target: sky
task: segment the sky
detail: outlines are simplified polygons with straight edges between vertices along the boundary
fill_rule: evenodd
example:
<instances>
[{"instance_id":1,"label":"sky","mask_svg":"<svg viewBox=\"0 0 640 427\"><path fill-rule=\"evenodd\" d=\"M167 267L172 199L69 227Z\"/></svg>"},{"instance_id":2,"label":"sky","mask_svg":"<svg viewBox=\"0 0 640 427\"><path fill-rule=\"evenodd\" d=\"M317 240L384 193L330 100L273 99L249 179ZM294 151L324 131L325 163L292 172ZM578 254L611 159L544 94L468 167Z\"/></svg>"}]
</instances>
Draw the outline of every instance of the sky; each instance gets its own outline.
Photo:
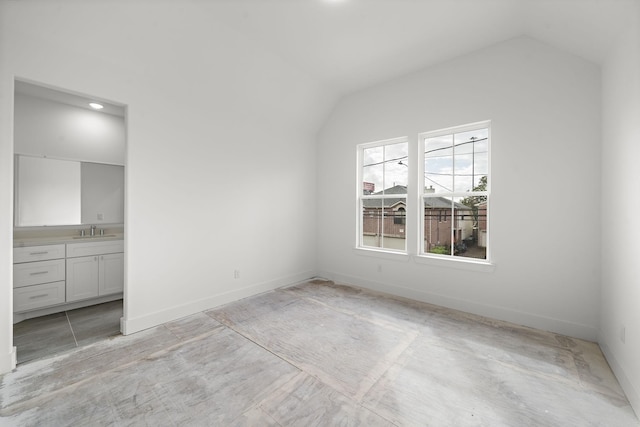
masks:
<instances>
[{"instance_id":1,"label":"sky","mask_svg":"<svg viewBox=\"0 0 640 427\"><path fill-rule=\"evenodd\" d=\"M434 187L435 193L458 192L465 192L472 191L482 177L488 175L488 129L475 130L424 139L424 188ZM390 188L396 185L408 185L408 142L397 142L392 144L363 149L363 182L374 183L376 192Z\"/></svg>"}]
</instances>

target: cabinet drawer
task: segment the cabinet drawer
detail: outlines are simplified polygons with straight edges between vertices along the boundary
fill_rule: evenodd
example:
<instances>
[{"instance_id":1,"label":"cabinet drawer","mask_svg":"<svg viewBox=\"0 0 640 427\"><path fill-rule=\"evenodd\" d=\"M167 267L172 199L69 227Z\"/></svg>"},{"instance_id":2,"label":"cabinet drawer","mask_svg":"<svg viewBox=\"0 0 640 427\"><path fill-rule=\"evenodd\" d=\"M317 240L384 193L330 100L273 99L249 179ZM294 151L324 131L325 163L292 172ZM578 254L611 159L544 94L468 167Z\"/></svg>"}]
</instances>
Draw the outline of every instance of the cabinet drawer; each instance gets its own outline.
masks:
<instances>
[{"instance_id":1,"label":"cabinet drawer","mask_svg":"<svg viewBox=\"0 0 640 427\"><path fill-rule=\"evenodd\" d=\"M14 312L18 312L36 309L48 306L65 303L65 281L44 284L24 287L14 290Z\"/></svg>"},{"instance_id":2,"label":"cabinet drawer","mask_svg":"<svg viewBox=\"0 0 640 427\"><path fill-rule=\"evenodd\" d=\"M33 285L65 280L65 259L60 259L58 260L42 261L18 264L14 264L14 288L18 288Z\"/></svg>"},{"instance_id":3,"label":"cabinet drawer","mask_svg":"<svg viewBox=\"0 0 640 427\"><path fill-rule=\"evenodd\" d=\"M56 259L60 259L65 257L65 244L59 244L57 245L34 246L26 247L18 247L13 249L14 258L13 262L18 263L49 260Z\"/></svg>"},{"instance_id":4,"label":"cabinet drawer","mask_svg":"<svg viewBox=\"0 0 640 427\"><path fill-rule=\"evenodd\" d=\"M89 242L66 244L66 256L69 258L73 257L90 256L103 254L124 252L124 240L116 240L112 241Z\"/></svg>"}]
</instances>

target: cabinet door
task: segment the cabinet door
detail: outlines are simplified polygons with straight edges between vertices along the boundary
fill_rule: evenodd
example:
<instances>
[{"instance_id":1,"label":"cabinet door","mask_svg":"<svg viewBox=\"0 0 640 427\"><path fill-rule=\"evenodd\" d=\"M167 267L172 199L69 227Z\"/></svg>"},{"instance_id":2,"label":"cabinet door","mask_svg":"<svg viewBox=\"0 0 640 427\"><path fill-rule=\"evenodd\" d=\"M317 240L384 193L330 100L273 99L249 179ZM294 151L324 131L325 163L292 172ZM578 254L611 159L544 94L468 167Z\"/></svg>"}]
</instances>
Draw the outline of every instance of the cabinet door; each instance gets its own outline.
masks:
<instances>
[{"instance_id":1,"label":"cabinet door","mask_svg":"<svg viewBox=\"0 0 640 427\"><path fill-rule=\"evenodd\" d=\"M66 298L67 302L77 301L98 296L99 268L99 256L87 256L89 257L71 258L66 260L66 267L67 273L66 282Z\"/></svg>"},{"instance_id":2,"label":"cabinet door","mask_svg":"<svg viewBox=\"0 0 640 427\"><path fill-rule=\"evenodd\" d=\"M100 270L99 295L106 295L121 292L123 292L124 280L124 253L116 253L112 254L100 255Z\"/></svg>"}]
</instances>

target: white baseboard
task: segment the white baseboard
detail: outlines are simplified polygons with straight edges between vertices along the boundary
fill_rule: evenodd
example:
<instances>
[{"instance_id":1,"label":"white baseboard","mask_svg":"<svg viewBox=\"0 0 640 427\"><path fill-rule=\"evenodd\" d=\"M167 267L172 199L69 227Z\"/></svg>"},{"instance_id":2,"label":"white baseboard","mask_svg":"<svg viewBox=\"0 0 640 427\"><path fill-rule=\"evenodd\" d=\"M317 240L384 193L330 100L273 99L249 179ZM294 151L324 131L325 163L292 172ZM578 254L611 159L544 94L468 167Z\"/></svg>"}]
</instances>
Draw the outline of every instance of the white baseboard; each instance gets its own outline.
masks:
<instances>
[{"instance_id":1,"label":"white baseboard","mask_svg":"<svg viewBox=\"0 0 640 427\"><path fill-rule=\"evenodd\" d=\"M5 354L0 357L0 374L10 372L16 368L17 364L17 348L13 345L9 353Z\"/></svg>"},{"instance_id":2,"label":"white baseboard","mask_svg":"<svg viewBox=\"0 0 640 427\"><path fill-rule=\"evenodd\" d=\"M597 338L597 328L560 319L545 317L504 307L490 305L455 297L433 293L375 281L363 278L336 273L321 271L319 275L338 283L356 286L445 307L508 322L595 342Z\"/></svg>"},{"instance_id":3,"label":"white baseboard","mask_svg":"<svg viewBox=\"0 0 640 427\"><path fill-rule=\"evenodd\" d=\"M235 289L203 299L172 307L142 316L134 318L121 318L121 331L124 336L147 329L200 312L207 310L248 297L285 286L289 286L306 281L316 276L315 270L301 273L264 282L253 284L243 288Z\"/></svg>"},{"instance_id":4,"label":"white baseboard","mask_svg":"<svg viewBox=\"0 0 640 427\"><path fill-rule=\"evenodd\" d=\"M613 353L606 343L603 341L599 343L600 347L612 370L626 395L636 415L640 418L640 394L628 377L625 371L614 356Z\"/></svg>"}]
</instances>

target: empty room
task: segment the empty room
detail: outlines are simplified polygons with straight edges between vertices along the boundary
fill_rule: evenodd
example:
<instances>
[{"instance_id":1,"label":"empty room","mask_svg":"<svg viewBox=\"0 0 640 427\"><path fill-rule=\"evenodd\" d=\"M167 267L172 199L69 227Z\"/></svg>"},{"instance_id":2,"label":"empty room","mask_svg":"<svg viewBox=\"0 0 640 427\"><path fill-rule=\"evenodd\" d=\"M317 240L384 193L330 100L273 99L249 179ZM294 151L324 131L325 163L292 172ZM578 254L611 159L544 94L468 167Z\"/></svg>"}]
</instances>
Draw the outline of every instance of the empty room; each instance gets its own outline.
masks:
<instances>
[{"instance_id":1,"label":"empty room","mask_svg":"<svg viewBox=\"0 0 640 427\"><path fill-rule=\"evenodd\" d=\"M640 0L228 0L150 1L0 0L0 425L243 425L490 426L640 425L640 260L636 164L640 151Z\"/></svg>"}]
</instances>

